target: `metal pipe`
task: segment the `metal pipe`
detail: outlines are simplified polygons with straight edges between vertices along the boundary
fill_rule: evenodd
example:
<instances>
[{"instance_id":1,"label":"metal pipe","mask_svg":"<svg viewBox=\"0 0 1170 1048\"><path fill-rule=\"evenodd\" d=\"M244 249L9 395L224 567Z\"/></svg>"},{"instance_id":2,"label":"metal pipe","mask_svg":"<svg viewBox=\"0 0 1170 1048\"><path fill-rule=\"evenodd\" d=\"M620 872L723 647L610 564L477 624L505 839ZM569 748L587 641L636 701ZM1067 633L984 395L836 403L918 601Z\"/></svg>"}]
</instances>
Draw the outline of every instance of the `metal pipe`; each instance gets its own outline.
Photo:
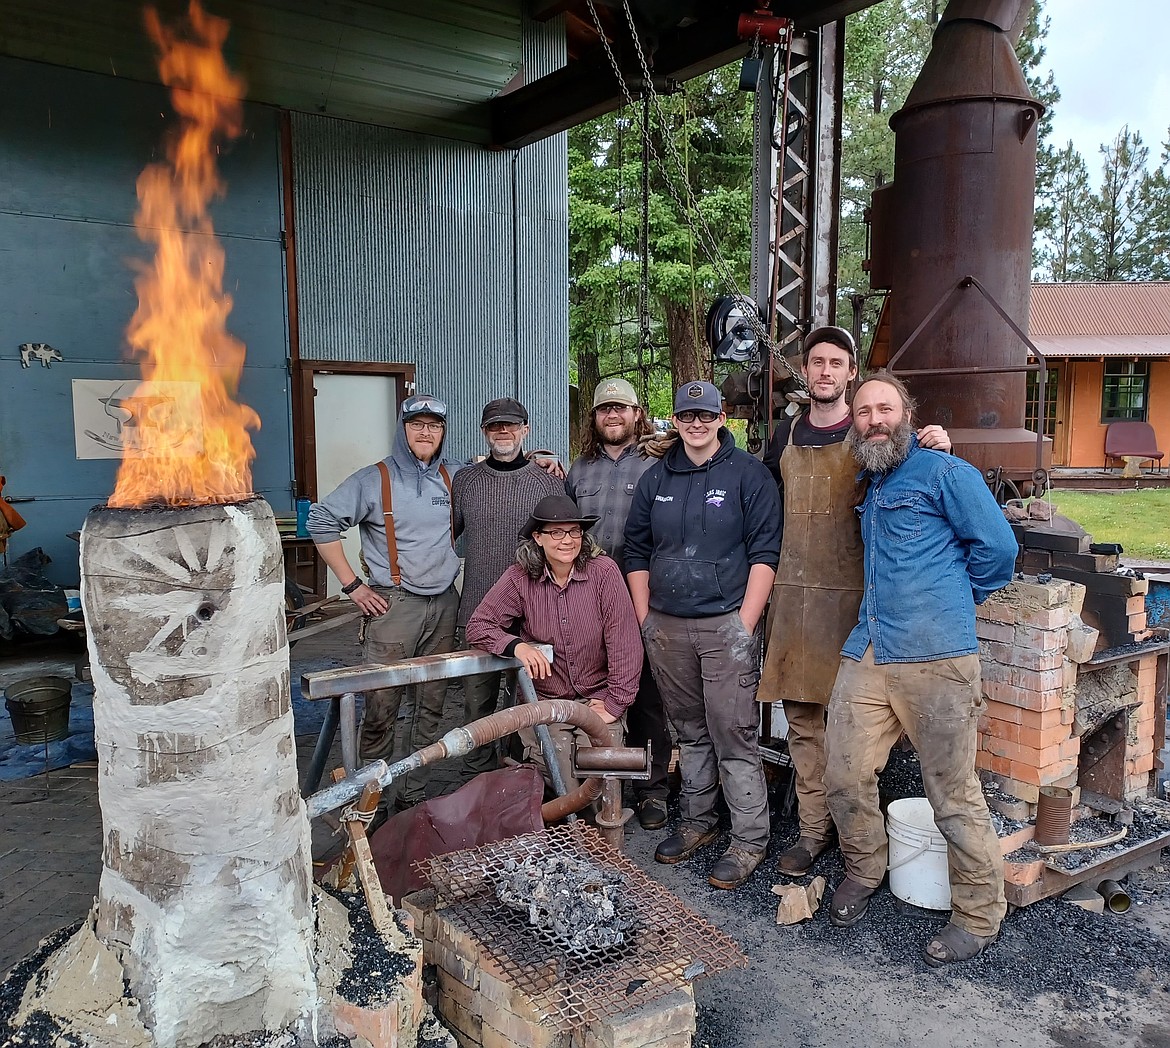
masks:
<instances>
[{"instance_id":1,"label":"metal pipe","mask_svg":"<svg viewBox=\"0 0 1170 1048\"><path fill-rule=\"evenodd\" d=\"M557 758L554 743L546 724L538 724L533 728L543 755L547 771L555 793L558 798L562 798L569 794L568 788ZM522 665L515 673L516 690L523 702L533 704L539 701L531 676ZM567 814L570 819L575 821L575 814L584 804L578 807L572 808Z\"/></svg>"},{"instance_id":2,"label":"metal pipe","mask_svg":"<svg viewBox=\"0 0 1170 1048\"><path fill-rule=\"evenodd\" d=\"M1097 888L1098 893L1104 898L1106 907L1113 913L1118 914L1125 913L1130 908L1131 902L1130 896L1123 886L1115 880L1108 879L1101 882Z\"/></svg>"},{"instance_id":3,"label":"metal pipe","mask_svg":"<svg viewBox=\"0 0 1170 1048\"><path fill-rule=\"evenodd\" d=\"M383 761L375 761L309 797L306 802L309 818L316 817L341 806L359 795L367 782L377 780L383 788L410 772L446 757L459 757L508 733L545 723L567 723L581 728L597 746L609 746L611 739L608 725L586 705L575 701L557 699L511 707L450 731L434 743L390 765Z\"/></svg>"},{"instance_id":4,"label":"metal pipe","mask_svg":"<svg viewBox=\"0 0 1170 1048\"><path fill-rule=\"evenodd\" d=\"M302 799L311 795L319 786L338 727L340 719L340 697L331 700L325 715L301 789Z\"/></svg>"},{"instance_id":5,"label":"metal pipe","mask_svg":"<svg viewBox=\"0 0 1170 1048\"><path fill-rule=\"evenodd\" d=\"M647 748L611 746L606 748L596 747L583 747L577 750L575 757L576 768L580 771L641 772L645 770L647 763Z\"/></svg>"},{"instance_id":6,"label":"metal pipe","mask_svg":"<svg viewBox=\"0 0 1170 1048\"><path fill-rule=\"evenodd\" d=\"M340 705L342 754L342 763L347 775L352 774L357 768L359 764L357 735L356 697L353 692L347 692L340 697Z\"/></svg>"}]
</instances>

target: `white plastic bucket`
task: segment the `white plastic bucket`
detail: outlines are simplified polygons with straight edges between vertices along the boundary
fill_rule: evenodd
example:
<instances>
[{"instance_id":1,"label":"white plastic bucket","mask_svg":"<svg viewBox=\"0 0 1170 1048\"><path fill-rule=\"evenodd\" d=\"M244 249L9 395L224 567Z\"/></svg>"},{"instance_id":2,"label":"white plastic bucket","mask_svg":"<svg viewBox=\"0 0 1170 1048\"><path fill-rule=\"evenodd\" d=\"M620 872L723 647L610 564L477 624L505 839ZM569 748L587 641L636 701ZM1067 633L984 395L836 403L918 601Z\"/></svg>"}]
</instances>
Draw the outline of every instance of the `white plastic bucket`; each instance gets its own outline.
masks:
<instances>
[{"instance_id":1,"label":"white plastic bucket","mask_svg":"<svg viewBox=\"0 0 1170 1048\"><path fill-rule=\"evenodd\" d=\"M950 910L951 902L945 839L937 828L929 801L922 796L895 800L888 806L887 823L889 842L889 884L891 892L898 898L913 905L934 910Z\"/></svg>"}]
</instances>

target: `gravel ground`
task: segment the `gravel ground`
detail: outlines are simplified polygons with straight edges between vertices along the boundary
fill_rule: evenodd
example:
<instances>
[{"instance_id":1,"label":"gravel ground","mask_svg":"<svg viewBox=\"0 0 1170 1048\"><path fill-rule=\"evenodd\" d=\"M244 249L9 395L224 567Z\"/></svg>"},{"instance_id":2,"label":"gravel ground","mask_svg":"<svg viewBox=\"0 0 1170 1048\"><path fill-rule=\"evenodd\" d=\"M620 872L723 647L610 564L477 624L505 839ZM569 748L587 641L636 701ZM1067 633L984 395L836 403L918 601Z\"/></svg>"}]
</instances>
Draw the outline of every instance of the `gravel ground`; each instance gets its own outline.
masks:
<instances>
[{"instance_id":1,"label":"gravel ground","mask_svg":"<svg viewBox=\"0 0 1170 1048\"><path fill-rule=\"evenodd\" d=\"M875 896L866 917L851 929L836 929L828 922L826 905L801 926L776 926L773 884L789 881L775 872L775 857L798 836L794 821L776 821L768 860L741 889L727 893L707 886L706 876L728 842L726 835L686 863L668 868L652 862L653 848L667 833L634 830L628 840L631 856L699 912L734 935L751 959L749 971L728 973L695 983L700 1010L696 1048L895 1046L1057 1046L1170 1048L1170 960L1164 947L1170 926L1170 891L1163 866L1130 877L1136 905L1125 916L1092 914L1054 898L1008 915L998 942L982 957L952 969L934 970L921 961L922 948L948 916L903 904L883 888ZM916 763L911 754L896 755L882 789L887 796L913 795ZM822 856L804 882L819 874L829 882L826 901L844 873L839 851Z\"/></svg>"}]
</instances>

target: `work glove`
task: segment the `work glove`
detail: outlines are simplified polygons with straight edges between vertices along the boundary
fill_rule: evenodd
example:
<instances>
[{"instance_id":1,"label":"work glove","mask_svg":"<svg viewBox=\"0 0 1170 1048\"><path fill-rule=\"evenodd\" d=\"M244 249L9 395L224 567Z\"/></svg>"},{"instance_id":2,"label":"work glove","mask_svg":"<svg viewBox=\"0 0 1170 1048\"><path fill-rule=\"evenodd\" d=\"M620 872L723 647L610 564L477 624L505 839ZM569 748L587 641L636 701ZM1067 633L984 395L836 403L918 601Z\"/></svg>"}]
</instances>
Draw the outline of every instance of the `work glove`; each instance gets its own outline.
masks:
<instances>
[{"instance_id":1,"label":"work glove","mask_svg":"<svg viewBox=\"0 0 1170 1048\"><path fill-rule=\"evenodd\" d=\"M652 433L639 439L638 444L639 453L644 457L660 459L673 447L678 437L678 431L672 428L665 431Z\"/></svg>"}]
</instances>

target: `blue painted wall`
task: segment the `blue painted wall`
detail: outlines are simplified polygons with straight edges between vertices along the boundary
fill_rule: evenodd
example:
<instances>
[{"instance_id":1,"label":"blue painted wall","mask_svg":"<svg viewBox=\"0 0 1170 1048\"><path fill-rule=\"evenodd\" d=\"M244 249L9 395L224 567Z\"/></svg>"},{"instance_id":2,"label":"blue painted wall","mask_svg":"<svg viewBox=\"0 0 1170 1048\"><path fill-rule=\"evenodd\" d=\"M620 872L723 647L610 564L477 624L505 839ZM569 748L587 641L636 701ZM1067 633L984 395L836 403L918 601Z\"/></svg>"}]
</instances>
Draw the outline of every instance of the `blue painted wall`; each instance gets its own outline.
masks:
<instances>
[{"instance_id":1,"label":"blue painted wall","mask_svg":"<svg viewBox=\"0 0 1170 1048\"><path fill-rule=\"evenodd\" d=\"M77 545L64 536L80 527L88 510L112 492L118 460L76 460L74 443L71 382L73 378L134 379L138 366L127 358L124 332L136 306L130 261L148 255L133 228L136 176L157 155L173 116L162 88L121 79L0 57L0 472L9 478L5 495L35 499L17 506L29 525L11 537L9 557L41 545L54 560L49 575L66 586L77 582ZM259 413L263 427L255 435L254 487L281 513L292 512L292 466L277 112L263 106L248 106L245 135L221 156L220 169L229 189L212 214L226 253L225 286L235 301L228 328L247 345L247 358L239 396ZM63 353L64 361L21 369L18 344L45 341Z\"/></svg>"}]
</instances>

